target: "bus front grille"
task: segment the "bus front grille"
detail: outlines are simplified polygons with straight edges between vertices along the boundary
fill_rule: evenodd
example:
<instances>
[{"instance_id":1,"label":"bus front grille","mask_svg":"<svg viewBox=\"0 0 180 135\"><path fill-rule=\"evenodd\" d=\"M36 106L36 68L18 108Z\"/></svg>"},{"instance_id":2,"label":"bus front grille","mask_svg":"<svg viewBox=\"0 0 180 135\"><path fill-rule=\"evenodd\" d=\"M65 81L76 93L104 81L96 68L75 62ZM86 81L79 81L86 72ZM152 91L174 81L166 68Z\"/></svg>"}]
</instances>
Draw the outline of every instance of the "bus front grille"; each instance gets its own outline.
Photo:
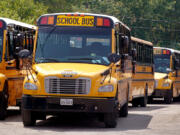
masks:
<instances>
[{"instance_id":1,"label":"bus front grille","mask_svg":"<svg viewBox=\"0 0 180 135\"><path fill-rule=\"evenodd\" d=\"M56 94L88 94L90 91L91 84L91 80L88 78L83 78L71 79L67 79L55 77L46 77L45 80L45 89L47 93Z\"/></svg>"}]
</instances>

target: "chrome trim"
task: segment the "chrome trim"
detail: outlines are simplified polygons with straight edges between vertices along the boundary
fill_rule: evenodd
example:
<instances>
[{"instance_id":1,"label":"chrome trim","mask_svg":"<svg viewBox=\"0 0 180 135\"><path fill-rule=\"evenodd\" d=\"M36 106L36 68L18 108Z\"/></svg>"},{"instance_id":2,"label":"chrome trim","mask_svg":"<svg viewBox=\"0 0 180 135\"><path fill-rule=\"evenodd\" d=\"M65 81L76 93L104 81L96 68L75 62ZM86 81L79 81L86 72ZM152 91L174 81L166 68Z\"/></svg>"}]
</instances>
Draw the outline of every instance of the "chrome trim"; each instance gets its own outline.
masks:
<instances>
[{"instance_id":1,"label":"chrome trim","mask_svg":"<svg viewBox=\"0 0 180 135\"><path fill-rule=\"evenodd\" d=\"M44 81L45 85L45 89L46 93L55 94L76 94L80 95L85 94L89 94L91 86L91 80L88 78L80 77L75 79L71 78L61 78L54 76L48 76L50 77L45 77Z\"/></svg>"}]
</instances>

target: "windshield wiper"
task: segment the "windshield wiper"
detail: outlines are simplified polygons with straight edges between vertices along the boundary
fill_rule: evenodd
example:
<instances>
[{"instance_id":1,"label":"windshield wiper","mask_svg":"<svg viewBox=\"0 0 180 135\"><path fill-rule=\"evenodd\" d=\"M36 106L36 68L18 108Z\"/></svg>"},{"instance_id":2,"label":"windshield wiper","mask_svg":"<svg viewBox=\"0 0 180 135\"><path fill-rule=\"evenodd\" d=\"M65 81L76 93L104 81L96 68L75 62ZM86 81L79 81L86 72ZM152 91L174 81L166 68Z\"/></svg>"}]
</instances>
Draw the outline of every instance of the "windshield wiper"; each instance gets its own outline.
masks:
<instances>
[{"instance_id":1,"label":"windshield wiper","mask_svg":"<svg viewBox=\"0 0 180 135\"><path fill-rule=\"evenodd\" d=\"M68 60L94 60L94 58L85 57L83 58L68 58Z\"/></svg>"},{"instance_id":2,"label":"windshield wiper","mask_svg":"<svg viewBox=\"0 0 180 135\"><path fill-rule=\"evenodd\" d=\"M59 62L59 60L52 58L38 58L35 60L39 61L40 60L44 60L50 62ZM43 62L45 61L41 61L39 62Z\"/></svg>"}]
</instances>

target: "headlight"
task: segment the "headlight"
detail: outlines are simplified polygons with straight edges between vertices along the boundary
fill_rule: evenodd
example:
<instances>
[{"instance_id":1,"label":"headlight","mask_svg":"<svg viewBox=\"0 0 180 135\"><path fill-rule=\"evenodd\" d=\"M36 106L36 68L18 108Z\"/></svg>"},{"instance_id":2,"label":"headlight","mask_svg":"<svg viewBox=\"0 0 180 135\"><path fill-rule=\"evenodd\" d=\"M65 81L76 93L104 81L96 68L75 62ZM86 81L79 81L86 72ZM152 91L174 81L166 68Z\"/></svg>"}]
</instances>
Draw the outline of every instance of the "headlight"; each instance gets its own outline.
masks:
<instances>
[{"instance_id":1,"label":"headlight","mask_svg":"<svg viewBox=\"0 0 180 135\"><path fill-rule=\"evenodd\" d=\"M24 86L25 89L30 90L37 90L37 85L34 85L36 84L26 82Z\"/></svg>"},{"instance_id":2,"label":"headlight","mask_svg":"<svg viewBox=\"0 0 180 135\"><path fill-rule=\"evenodd\" d=\"M113 90L113 85L104 85L106 86L101 86L98 91L101 92L112 92Z\"/></svg>"},{"instance_id":3,"label":"headlight","mask_svg":"<svg viewBox=\"0 0 180 135\"><path fill-rule=\"evenodd\" d=\"M170 85L170 83L163 83L163 85L161 86L165 87L169 87Z\"/></svg>"}]
</instances>

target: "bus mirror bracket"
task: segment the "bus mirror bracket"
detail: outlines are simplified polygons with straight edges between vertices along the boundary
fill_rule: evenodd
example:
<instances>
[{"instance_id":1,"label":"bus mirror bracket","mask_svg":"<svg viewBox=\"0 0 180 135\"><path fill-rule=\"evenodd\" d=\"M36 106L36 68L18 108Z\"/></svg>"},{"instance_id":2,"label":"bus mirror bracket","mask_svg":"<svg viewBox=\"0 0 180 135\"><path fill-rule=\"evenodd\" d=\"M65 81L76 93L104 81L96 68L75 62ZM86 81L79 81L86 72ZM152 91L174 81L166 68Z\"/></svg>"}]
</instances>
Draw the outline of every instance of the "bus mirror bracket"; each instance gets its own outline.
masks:
<instances>
[{"instance_id":1,"label":"bus mirror bracket","mask_svg":"<svg viewBox=\"0 0 180 135\"><path fill-rule=\"evenodd\" d=\"M123 38L123 46L124 48L128 48L129 46L129 38L130 37L126 36L121 37Z\"/></svg>"},{"instance_id":2,"label":"bus mirror bracket","mask_svg":"<svg viewBox=\"0 0 180 135\"><path fill-rule=\"evenodd\" d=\"M24 49L20 51L19 52L18 54L19 58L24 59L29 57L30 55L30 51L26 49Z\"/></svg>"},{"instance_id":3,"label":"bus mirror bracket","mask_svg":"<svg viewBox=\"0 0 180 135\"><path fill-rule=\"evenodd\" d=\"M136 60L132 61L132 73L136 73L135 72L136 61L134 61Z\"/></svg>"},{"instance_id":4,"label":"bus mirror bracket","mask_svg":"<svg viewBox=\"0 0 180 135\"><path fill-rule=\"evenodd\" d=\"M132 54L133 60L136 60L137 55L137 51L134 47L134 49L132 49Z\"/></svg>"},{"instance_id":5,"label":"bus mirror bracket","mask_svg":"<svg viewBox=\"0 0 180 135\"><path fill-rule=\"evenodd\" d=\"M112 63L114 63L118 62L121 58L121 56L117 54L113 53L108 56L108 60Z\"/></svg>"}]
</instances>

